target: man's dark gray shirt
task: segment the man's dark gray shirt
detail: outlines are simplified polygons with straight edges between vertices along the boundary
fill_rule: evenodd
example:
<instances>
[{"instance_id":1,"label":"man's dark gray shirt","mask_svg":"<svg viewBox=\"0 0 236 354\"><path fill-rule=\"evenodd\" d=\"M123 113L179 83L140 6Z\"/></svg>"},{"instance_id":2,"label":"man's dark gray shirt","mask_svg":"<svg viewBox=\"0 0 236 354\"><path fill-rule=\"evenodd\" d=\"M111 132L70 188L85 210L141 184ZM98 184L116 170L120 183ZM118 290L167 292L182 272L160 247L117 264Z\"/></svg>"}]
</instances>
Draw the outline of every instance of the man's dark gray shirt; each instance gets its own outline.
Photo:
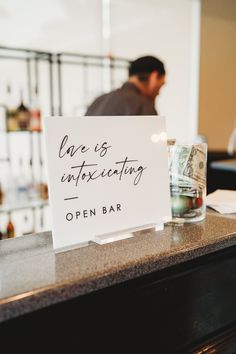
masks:
<instances>
[{"instance_id":1,"label":"man's dark gray shirt","mask_svg":"<svg viewBox=\"0 0 236 354\"><path fill-rule=\"evenodd\" d=\"M99 97L89 106L85 115L88 116L97 116L134 115L157 115L157 112L152 101L142 95L138 88L133 84L129 82L125 82L122 87L111 92L103 95Z\"/></svg>"}]
</instances>

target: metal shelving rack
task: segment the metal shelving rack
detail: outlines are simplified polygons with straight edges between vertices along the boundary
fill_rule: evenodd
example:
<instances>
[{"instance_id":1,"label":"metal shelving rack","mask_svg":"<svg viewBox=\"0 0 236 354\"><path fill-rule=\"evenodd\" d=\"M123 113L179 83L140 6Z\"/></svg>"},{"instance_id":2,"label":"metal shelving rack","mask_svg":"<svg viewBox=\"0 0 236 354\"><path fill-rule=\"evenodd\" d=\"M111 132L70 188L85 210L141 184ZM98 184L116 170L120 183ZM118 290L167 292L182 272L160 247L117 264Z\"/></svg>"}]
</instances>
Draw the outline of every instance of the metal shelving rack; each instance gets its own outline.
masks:
<instances>
[{"instance_id":1,"label":"metal shelving rack","mask_svg":"<svg viewBox=\"0 0 236 354\"><path fill-rule=\"evenodd\" d=\"M48 64L49 86L50 102L50 111L52 116L54 113L54 100L53 83L54 79L53 70L53 53L35 50L29 49L0 46L0 60L9 60L24 61L26 65L26 76L28 92L29 102L30 103L32 102L33 76L35 76L35 80L36 86L38 83L39 73L38 69L38 65L39 61L46 61Z\"/></svg>"},{"instance_id":2,"label":"metal shelving rack","mask_svg":"<svg viewBox=\"0 0 236 354\"><path fill-rule=\"evenodd\" d=\"M63 81L66 75L66 71L69 66L81 69L79 79L82 88L82 108L84 112L94 97L90 97L91 87L88 78L89 70L96 68L100 73L101 85L100 89L95 93L98 95L115 88L118 86L115 75L117 70L121 70L124 75L123 82L127 77L129 60L124 58L98 55L89 55L67 52L55 53L30 49L0 46L0 60L13 60L25 63L25 76L27 91L28 103L31 107L32 99L32 92L34 87L38 87L40 74L39 65L43 61L47 64L49 103L48 111L51 116L57 115L61 116L65 113L64 109L66 84ZM8 205L4 204L0 206L0 213L6 213L10 214L14 211L26 209L31 209L35 224L35 210L39 208L41 213L40 222L41 227L43 227L43 208L49 203L44 200L38 200L36 201L30 201L22 203L14 203L14 205ZM31 180L33 181L34 177L33 170L33 135L38 134L38 144L39 158L41 169L43 164L41 152L40 132L27 131L30 141L30 152ZM9 138L6 139L7 149L7 156L4 157L0 156L0 163L7 162L11 167L11 148L9 142ZM8 136L12 133L4 131Z\"/></svg>"},{"instance_id":3,"label":"metal shelving rack","mask_svg":"<svg viewBox=\"0 0 236 354\"><path fill-rule=\"evenodd\" d=\"M48 52L28 49L7 47L0 46L0 61L3 60L20 61L25 63L25 76L28 100L29 107L32 103L32 96L33 88L38 87L39 83L39 64L41 61L46 62L48 67L49 97L49 111L52 116L54 113L54 90L53 83L54 79L53 74L53 54ZM0 158L0 162L8 162L8 168L11 169L12 160L11 158L13 151L11 151L10 140L9 135L15 133L19 134L23 132L29 135L30 149L30 156L31 178L32 183L34 182L33 163L33 136L37 134L37 140L39 156L39 161L40 170L39 172L41 178L42 174L42 168L43 164L41 151L41 132L34 132L29 130L9 131L1 131L1 134L6 134L6 156ZM43 228L43 208L49 203L44 200L30 200L21 203L17 202L13 205L4 203L4 204L0 206L0 213L8 213L9 217L13 211L28 209L32 209L33 225L35 225L35 211L38 207L40 210L40 224ZM6 111L7 108L4 103L1 104Z\"/></svg>"},{"instance_id":4,"label":"metal shelving rack","mask_svg":"<svg viewBox=\"0 0 236 354\"><path fill-rule=\"evenodd\" d=\"M128 67L130 62L128 59L119 57L96 55L87 55L69 52L63 52L55 54L55 59L57 67L57 80L58 102L58 114L61 116L64 112L63 106L64 100L63 70L65 72L67 66L79 66L82 70L82 74L80 78L82 82L83 88L83 106L84 112L89 104L89 94L90 88L88 82L88 72L91 67L96 68L101 70L103 74L102 82L101 83L103 87L97 94L98 95L117 87L114 73L118 70L122 70L126 77L128 72Z\"/></svg>"}]
</instances>

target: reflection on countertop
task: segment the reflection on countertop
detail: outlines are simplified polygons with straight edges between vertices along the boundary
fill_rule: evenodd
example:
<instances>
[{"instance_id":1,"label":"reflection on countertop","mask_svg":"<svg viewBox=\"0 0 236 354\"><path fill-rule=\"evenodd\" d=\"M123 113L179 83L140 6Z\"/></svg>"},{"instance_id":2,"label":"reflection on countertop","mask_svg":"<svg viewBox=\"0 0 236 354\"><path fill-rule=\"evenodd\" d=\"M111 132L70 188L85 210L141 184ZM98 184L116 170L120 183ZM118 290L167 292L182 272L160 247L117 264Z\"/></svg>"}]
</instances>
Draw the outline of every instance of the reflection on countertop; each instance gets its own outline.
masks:
<instances>
[{"instance_id":1,"label":"reflection on countertop","mask_svg":"<svg viewBox=\"0 0 236 354\"><path fill-rule=\"evenodd\" d=\"M0 242L0 299L6 298L25 293L30 292L36 289L45 287L55 281L55 257L53 249L51 233L46 233L41 237L35 237L35 235L25 236L18 237L14 239L10 239Z\"/></svg>"}]
</instances>

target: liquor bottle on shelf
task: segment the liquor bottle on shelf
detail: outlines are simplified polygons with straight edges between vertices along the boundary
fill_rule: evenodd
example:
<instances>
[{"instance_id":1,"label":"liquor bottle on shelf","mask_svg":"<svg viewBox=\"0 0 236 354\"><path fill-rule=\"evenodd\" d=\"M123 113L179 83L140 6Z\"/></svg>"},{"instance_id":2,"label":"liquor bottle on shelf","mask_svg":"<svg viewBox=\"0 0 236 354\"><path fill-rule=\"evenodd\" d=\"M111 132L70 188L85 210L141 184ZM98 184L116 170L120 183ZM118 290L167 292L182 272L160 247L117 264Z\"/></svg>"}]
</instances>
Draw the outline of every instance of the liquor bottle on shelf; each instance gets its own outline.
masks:
<instances>
[{"instance_id":1,"label":"liquor bottle on shelf","mask_svg":"<svg viewBox=\"0 0 236 354\"><path fill-rule=\"evenodd\" d=\"M40 166L42 173L41 177L41 181L40 181L38 186L39 190L39 193L40 199L47 200L48 200L48 186L47 181L45 168L43 162L42 158L40 161Z\"/></svg>"},{"instance_id":2,"label":"liquor bottle on shelf","mask_svg":"<svg viewBox=\"0 0 236 354\"><path fill-rule=\"evenodd\" d=\"M24 228L22 232L22 235L27 235L29 233L28 230L28 217L26 214L24 217L24 223L23 221L24 227Z\"/></svg>"},{"instance_id":3,"label":"liquor bottle on shelf","mask_svg":"<svg viewBox=\"0 0 236 354\"><path fill-rule=\"evenodd\" d=\"M31 113L30 126L30 130L33 131L40 132L41 130L41 112L39 103L38 92L38 88L36 85L33 95L33 100L32 107L30 111Z\"/></svg>"},{"instance_id":4,"label":"liquor bottle on shelf","mask_svg":"<svg viewBox=\"0 0 236 354\"><path fill-rule=\"evenodd\" d=\"M16 178L13 174L11 166L8 170L6 185L5 190L5 194L4 203L5 203L9 206L11 206L15 204L16 200Z\"/></svg>"},{"instance_id":5,"label":"liquor bottle on shelf","mask_svg":"<svg viewBox=\"0 0 236 354\"><path fill-rule=\"evenodd\" d=\"M42 181L39 185L40 191L40 198L44 200L47 200L48 198L48 187L47 183L43 182Z\"/></svg>"},{"instance_id":6,"label":"liquor bottle on shelf","mask_svg":"<svg viewBox=\"0 0 236 354\"><path fill-rule=\"evenodd\" d=\"M9 218L8 223L6 228L7 238L13 238L15 235L15 229L13 223L11 219L11 217L9 214Z\"/></svg>"},{"instance_id":7,"label":"liquor bottle on shelf","mask_svg":"<svg viewBox=\"0 0 236 354\"><path fill-rule=\"evenodd\" d=\"M7 90L6 115L6 127L7 131L16 131L19 129L18 124L17 116L16 107L14 103L14 99L12 93L12 89L9 83L7 86Z\"/></svg>"},{"instance_id":8,"label":"liquor bottle on shelf","mask_svg":"<svg viewBox=\"0 0 236 354\"><path fill-rule=\"evenodd\" d=\"M37 186L37 184L35 180L34 174L32 173L31 179L28 184L28 190L27 195L28 193L28 199L32 201L35 200L37 200L39 197L39 192ZM29 168L32 172L33 170L33 158L32 156L29 160Z\"/></svg>"},{"instance_id":9,"label":"liquor bottle on shelf","mask_svg":"<svg viewBox=\"0 0 236 354\"><path fill-rule=\"evenodd\" d=\"M25 202L28 198L28 187L27 178L25 173L24 171L23 160L20 156L19 161L19 173L16 179L17 200L19 202Z\"/></svg>"},{"instance_id":10,"label":"liquor bottle on shelf","mask_svg":"<svg viewBox=\"0 0 236 354\"><path fill-rule=\"evenodd\" d=\"M18 125L20 130L28 130L30 125L30 117L31 119L30 111L23 101L23 93L21 89L20 94L20 105L18 106L16 114L17 116Z\"/></svg>"},{"instance_id":11,"label":"liquor bottle on shelf","mask_svg":"<svg viewBox=\"0 0 236 354\"><path fill-rule=\"evenodd\" d=\"M0 205L3 204L3 192L1 182L0 183Z\"/></svg>"},{"instance_id":12,"label":"liquor bottle on shelf","mask_svg":"<svg viewBox=\"0 0 236 354\"><path fill-rule=\"evenodd\" d=\"M33 227L29 225L29 218L27 214L24 217L24 228L22 234L22 235L26 235L33 234L34 232L34 231Z\"/></svg>"}]
</instances>

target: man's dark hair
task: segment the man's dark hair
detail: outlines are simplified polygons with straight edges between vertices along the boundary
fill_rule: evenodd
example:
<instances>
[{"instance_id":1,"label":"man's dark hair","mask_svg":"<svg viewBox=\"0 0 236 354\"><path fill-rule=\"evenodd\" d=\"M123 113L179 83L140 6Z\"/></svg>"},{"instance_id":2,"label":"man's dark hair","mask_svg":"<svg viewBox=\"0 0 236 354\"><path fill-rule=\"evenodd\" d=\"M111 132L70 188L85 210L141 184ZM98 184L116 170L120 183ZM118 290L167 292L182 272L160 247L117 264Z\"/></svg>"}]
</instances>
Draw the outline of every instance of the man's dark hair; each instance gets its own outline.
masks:
<instances>
[{"instance_id":1,"label":"man's dark hair","mask_svg":"<svg viewBox=\"0 0 236 354\"><path fill-rule=\"evenodd\" d=\"M151 56L144 56L130 62L129 71L129 76L136 75L138 76L141 81L146 81L148 77L151 72L156 71L161 75L165 75L165 70L163 62L158 59L158 58Z\"/></svg>"}]
</instances>

